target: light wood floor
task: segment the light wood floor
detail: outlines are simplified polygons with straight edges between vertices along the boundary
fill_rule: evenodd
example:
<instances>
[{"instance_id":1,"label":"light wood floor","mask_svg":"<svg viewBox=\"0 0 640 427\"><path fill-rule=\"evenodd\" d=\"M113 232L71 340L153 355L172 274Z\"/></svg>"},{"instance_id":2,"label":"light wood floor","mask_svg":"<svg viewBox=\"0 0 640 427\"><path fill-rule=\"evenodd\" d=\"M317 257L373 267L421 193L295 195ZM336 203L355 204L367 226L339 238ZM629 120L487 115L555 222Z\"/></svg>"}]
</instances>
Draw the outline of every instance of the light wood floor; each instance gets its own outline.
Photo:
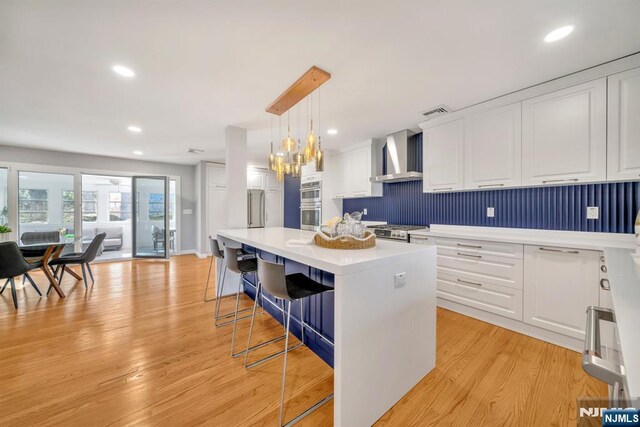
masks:
<instances>
[{"instance_id":1,"label":"light wood floor","mask_svg":"<svg viewBox=\"0 0 640 427\"><path fill-rule=\"evenodd\" d=\"M40 299L31 288L19 291L20 310L14 311L8 290L0 298L0 425L194 425L277 425L282 362L281 357L248 371L243 368L241 360L229 357L231 327L215 328L212 324L213 303L202 302L208 261L182 255L167 262L140 261L99 264L94 269L96 284L87 291L66 274L63 287L68 296L64 301L55 296ZM581 372L579 354L439 308L437 322L437 367L378 421L380 425L518 425L522 426L575 425L577 397L606 396L606 386ZM305 347L290 353L287 419L323 396L332 389L332 370ZM266 314L258 317L256 340L281 335L283 328ZM332 403L305 419L301 425L332 425ZM239 330L240 342L244 346L249 322L243 321ZM42 289L46 290L45 277L35 276ZM282 341L265 350L280 350ZM229 299L224 300L224 309L231 307Z\"/></svg>"}]
</instances>

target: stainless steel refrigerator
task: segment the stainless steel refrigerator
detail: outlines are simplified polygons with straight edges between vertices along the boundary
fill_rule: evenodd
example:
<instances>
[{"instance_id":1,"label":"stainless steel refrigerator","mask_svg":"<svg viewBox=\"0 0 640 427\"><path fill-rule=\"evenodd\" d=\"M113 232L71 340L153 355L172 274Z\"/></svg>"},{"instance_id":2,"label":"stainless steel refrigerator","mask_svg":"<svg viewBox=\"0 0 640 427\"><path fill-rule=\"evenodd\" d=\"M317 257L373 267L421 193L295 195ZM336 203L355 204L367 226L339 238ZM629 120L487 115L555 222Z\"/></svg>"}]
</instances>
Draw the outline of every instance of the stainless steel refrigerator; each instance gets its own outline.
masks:
<instances>
[{"instance_id":1,"label":"stainless steel refrigerator","mask_svg":"<svg viewBox=\"0 0 640 427\"><path fill-rule=\"evenodd\" d=\"M247 190L247 228L261 228L265 226L265 194L264 190Z\"/></svg>"}]
</instances>

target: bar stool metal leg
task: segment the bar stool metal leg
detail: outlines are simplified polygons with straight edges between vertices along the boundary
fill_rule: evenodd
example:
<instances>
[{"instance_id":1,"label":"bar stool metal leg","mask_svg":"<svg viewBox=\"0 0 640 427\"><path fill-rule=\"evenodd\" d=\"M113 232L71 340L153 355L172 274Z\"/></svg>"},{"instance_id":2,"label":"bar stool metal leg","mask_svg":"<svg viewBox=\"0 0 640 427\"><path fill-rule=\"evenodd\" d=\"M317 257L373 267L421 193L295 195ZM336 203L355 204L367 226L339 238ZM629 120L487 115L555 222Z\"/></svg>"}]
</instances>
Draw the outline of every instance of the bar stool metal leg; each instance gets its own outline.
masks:
<instances>
[{"instance_id":1,"label":"bar stool metal leg","mask_svg":"<svg viewBox=\"0 0 640 427\"><path fill-rule=\"evenodd\" d=\"M283 364L283 373L281 395L280 409L279 420L279 426L283 426L284 406L285 389L286 381L286 369L287 365L288 345L289 337L290 317L290 313L291 303L289 300L287 303L287 310L286 325L285 327L286 331L285 346Z\"/></svg>"},{"instance_id":2,"label":"bar stool metal leg","mask_svg":"<svg viewBox=\"0 0 640 427\"><path fill-rule=\"evenodd\" d=\"M284 353L284 350L279 351L268 356L263 357L257 361L247 364L248 360L248 356L251 351L261 348L269 344L285 339L286 335L283 335L263 342L252 347L251 342L252 332L254 324L257 307L258 295L261 290L261 284L258 279L258 283L256 295L254 302L253 312L247 342L247 346L245 351L244 364L245 368L249 369L252 367L272 359ZM290 351L302 346L302 343L289 348Z\"/></svg>"},{"instance_id":3,"label":"bar stool metal leg","mask_svg":"<svg viewBox=\"0 0 640 427\"><path fill-rule=\"evenodd\" d=\"M208 271L208 273L206 285L204 295L204 302L209 302L214 300L213 298L211 299L207 299L207 293L210 281L210 277L213 264L215 258L212 254ZM219 272L217 272L216 277L216 286L220 286L219 285L220 282L218 280L219 276Z\"/></svg>"}]
</instances>

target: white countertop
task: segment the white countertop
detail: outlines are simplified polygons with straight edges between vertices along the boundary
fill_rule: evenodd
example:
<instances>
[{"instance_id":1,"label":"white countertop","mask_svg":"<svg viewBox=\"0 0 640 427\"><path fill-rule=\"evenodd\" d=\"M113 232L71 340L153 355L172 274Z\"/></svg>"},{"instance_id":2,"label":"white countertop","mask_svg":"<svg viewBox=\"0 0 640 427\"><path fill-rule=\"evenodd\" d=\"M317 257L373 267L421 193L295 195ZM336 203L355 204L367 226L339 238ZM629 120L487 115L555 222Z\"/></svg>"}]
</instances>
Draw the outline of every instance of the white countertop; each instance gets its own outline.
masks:
<instances>
[{"instance_id":1,"label":"white countertop","mask_svg":"<svg viewBox=\"0 0 640 427\"><path fill-rule=\"evenodd\" d=\"M634 249L635 245L634 234L583 232L528 229L509 228L457 226L432 224L429 230L418 230L408 232L412 235L466 239L498 242L548 246L564 247L587 250L602 250L607 247Z\"/></svg>"},{"instance_id":2,"label":"white countertop","mask_svg":"<svg viewBox=\"0 0 640 427\"><path fill-rule=\"evenodd\" d=\"M316 232L288 228L275 227L271 228L231 229L217 231L218 236L244 244L329 272L339 275L350 274L379 267L387 263L391 263L411 257L419 256L430 251L435 251L435 248L421 245L412 245L400 242L378 239L374 248L357 250L341 250L321 248L312 244L291 246L286 243L291 240L311 240Z\"/></svg>"},{"instance_id":3,"label":"white countertop","mask_svg":"<svg viewBox=\"0 0 640 427\"><path fill-rule=\"evenodd\" d=\"M608 271L608 276L611 288L611 293L623 360L626 372L627 391L631 398L640 398L640 334L639 330L640 322L640 261L635 261L632 255L636 254L636 250L613 248L605 248L604 252Z\"/></svg>"}]
</instances>

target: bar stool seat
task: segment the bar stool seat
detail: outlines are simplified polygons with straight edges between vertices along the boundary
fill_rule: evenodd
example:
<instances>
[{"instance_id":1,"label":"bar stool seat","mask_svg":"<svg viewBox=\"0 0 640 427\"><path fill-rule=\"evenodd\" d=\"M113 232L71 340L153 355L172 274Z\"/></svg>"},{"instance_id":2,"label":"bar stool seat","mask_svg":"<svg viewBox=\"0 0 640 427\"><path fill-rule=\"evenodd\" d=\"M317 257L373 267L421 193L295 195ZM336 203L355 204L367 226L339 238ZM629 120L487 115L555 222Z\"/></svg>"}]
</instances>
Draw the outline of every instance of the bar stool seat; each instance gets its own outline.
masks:
<instances>
[{"instance_id":1,"label":"bar stool seat","mask_svg":"<svg viewBox=\"0 0 640 427\"><path fill-rule=\"evenodd\" d=\"M293 301L329 291L333 291L333 288L321 284L310 278L302 273L293 273L295 274L286 275L285 278L287 287L287 291Z\"/></svg>"}]
</instances>

